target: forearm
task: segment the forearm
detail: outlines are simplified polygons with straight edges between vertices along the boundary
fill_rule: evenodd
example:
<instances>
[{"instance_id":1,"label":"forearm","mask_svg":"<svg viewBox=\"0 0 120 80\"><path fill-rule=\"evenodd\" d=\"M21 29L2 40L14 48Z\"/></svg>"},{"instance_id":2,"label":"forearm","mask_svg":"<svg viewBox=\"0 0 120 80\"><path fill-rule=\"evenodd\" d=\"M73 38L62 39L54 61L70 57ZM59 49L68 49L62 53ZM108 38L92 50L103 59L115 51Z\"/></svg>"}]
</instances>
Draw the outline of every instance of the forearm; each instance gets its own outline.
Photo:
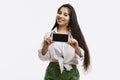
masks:
<instances>
[{"instance_id":1,"label":"forearm","mask_svg":"<svg viewBox=\"0 0 120 80\"><path fill-rule=\"evenodd\" d=\"M43 45L42 52L41 50L43 56L44 55L46 54L48 50L48 46Z\"/></svg>"},{"instance_id":2,"label":"forearm","mask_svg":"<svg viewBox=\"0 0 120 80\"><path fill-rule=\"evenodd\" d=\"M75 48L75 52L81 57L83 56L81 53L81 48L79 46Z\"/></svg>"}]
</instances>

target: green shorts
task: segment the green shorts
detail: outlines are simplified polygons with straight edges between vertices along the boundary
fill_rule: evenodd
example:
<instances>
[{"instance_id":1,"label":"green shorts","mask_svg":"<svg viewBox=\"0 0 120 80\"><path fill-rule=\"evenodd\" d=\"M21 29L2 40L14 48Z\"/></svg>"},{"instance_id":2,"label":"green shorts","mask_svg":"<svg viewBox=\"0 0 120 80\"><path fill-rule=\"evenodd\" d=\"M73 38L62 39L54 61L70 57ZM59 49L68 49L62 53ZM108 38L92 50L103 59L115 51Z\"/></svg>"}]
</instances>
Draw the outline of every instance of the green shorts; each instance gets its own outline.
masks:
<instances>
[{"instance_id":1,"label":"green shorts","mask_svg":"<svg viewBox=\"0 0 120 80\"><path fill-rule=\"evenodd\" d=\"M75 64L73 67L74 68L69 71L68 72L65 68L64 70L61 74L59 66L58 64L50 63L47 68L46 71L45 75L44 80L79 80L80 74L79 76L79 72Z\"/></svg>"}]
</instances>

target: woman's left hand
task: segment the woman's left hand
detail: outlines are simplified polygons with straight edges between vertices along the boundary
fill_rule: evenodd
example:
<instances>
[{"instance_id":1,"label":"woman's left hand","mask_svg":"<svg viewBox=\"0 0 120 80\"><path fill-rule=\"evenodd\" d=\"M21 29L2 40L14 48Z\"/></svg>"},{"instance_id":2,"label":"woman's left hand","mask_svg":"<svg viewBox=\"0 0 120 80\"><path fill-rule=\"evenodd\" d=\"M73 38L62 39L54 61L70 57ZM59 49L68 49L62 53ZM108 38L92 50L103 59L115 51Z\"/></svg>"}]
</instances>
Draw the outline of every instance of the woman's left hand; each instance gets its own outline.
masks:
<instances>
[{"instance_id":1,"label":"woman's left hand","mask_svg":"<svg viewBox=\"0 0 120 80\"><path fill-rule=\"evenodd\" d=\"M80 48L77 40L72 37L72 39L71 37L68 41L68 44L72 46L75 50L76 53L80 56L82 56Z\"/></svg>"},{"instance_id":2,"label":"woman's left hand","mask_svg":"<svg viewBox=\"0 0 120 80\"><path fill-rule=\"evenodd\" d=\"M75 50L79 47L78 42L76 39L72 38L71 37L68 41L68 44L72 46Z\"/></svg>"}]
</instances>

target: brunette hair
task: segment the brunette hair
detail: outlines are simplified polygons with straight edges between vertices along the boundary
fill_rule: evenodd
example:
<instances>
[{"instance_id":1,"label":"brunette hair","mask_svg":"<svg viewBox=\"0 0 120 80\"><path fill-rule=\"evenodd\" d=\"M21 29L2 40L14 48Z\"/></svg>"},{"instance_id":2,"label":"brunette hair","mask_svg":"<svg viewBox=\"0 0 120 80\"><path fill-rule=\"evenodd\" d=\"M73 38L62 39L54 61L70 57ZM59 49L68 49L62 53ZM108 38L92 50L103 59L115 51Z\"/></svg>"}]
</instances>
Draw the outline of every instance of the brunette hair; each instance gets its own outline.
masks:
<instances>
[{"instance_id":1,"label":"brunette hair","mask_svg":"<svg viewBox=\"0 0 120 80\"><path fill-rule=\"evenodd\" d=\"M84 57L83 66L85 71L87 71L89 66L90 66L90 59L89 50L84 37L79 25L77 19L76 13L73 7L69 4L65 4L61 6L60 6L57 11L57 14L59 12L62 7L67 7L69 9L69 13L70 19L68 26L71 31L71 33L74 39L75 38L78 42L79 46L84 50ZM56 21L52 29L52 30L56 27L58 27L58 25L57 21Z\"/></svg>"}]
</instances>

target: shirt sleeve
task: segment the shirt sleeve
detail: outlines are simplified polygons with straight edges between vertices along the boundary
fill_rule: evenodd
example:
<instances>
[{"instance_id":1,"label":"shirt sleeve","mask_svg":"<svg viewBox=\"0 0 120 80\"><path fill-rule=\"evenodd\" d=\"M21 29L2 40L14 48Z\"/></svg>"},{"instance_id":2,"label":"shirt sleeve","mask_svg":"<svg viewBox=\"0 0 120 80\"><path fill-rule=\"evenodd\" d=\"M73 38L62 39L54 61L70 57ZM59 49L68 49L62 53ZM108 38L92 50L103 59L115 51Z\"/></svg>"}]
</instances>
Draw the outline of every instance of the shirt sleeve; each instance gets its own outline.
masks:
<instances>
[{"instance_id":1,"label":"shirt sleeve","mask_svg":"<svg viewBox=\"0 0 120 80\"><path fill-rule=\"evenodd\" d=\"M48 50L44 56L41 52L42 49L39 49L38 51L38 55L41 60L44 61L50 60L50 55Z\"/></svg>"}]
</instances>

